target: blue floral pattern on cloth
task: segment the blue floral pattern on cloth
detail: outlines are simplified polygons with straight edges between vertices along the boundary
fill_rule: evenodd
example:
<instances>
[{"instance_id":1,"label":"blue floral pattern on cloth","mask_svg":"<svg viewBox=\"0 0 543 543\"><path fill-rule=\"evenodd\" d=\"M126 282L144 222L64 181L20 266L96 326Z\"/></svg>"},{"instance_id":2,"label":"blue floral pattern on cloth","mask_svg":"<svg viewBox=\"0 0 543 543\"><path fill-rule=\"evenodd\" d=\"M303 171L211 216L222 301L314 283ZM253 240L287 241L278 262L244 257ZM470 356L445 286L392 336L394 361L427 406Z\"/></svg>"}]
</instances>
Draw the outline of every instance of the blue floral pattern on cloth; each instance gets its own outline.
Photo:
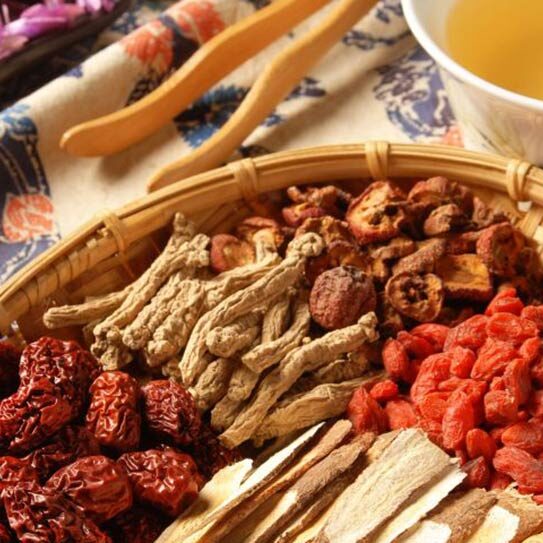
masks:
<instances>
[{"instance_id":1,"label":"blue floral pattern on cloth","mask_svg":"<svg viewBox=\"0 0 543 543\"><path fill-rule=\"evenodd\" d=\"M43 167L37 149L38 137L35 124L27 114L27 107L23 104L19 104L3 111L0 117L0 177L3 181L3 190L0 194L0 208L2 212L2 227L0 237L0 283L52 244L59 239L53 215L53 208Z\"/></svg>"},{"instance_id":2,"label":"blue floral pattern on cloth","mask_svg":"<svg viewBox=\"0 0 543 543\"><path fill-rule=\"evenodd\" d=\"M389 119L413 139L444 135L453 125L454 117L435 63L421 47L417 47L393 64L379 68L380 80L373 90L376 98L384 103Z\"/></svg>"}]
</instances>

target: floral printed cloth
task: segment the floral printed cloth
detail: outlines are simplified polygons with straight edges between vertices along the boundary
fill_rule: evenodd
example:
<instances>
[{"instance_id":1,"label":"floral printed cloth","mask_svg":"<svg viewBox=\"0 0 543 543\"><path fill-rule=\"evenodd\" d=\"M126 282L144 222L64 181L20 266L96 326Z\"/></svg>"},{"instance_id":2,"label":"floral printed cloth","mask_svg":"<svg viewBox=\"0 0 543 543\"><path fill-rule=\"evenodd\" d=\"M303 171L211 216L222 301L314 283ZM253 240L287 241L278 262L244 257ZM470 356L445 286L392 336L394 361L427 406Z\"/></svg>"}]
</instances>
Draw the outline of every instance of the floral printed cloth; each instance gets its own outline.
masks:
<instances>
[{"instance_id":1,"label":"floral printed cloth","mask_svg":"<svg viewBox=\"0 0 543 543\"><path fill-rule=\"evenodd\" d=\"M137 0L136 5L95 41L78 45L10 89L0 89L0 97L4 102L39 85L57 69L71 66L70 70L4 109L0 116L0 208L2 215L0 246L0 283L68 232L104 208L114 208L144 193L147 179L159 167L189 152L211 135L229 118L269 59L332 9L335 1L220 82L153 137L117 155L104 158L81 159L68 156L59 149L58 142L63 132L74 124L111 112L135 101L158 86L199 46L233 23L265 5L268 0L182 0L176 3ZM461 143L435 64L417 45L406 24L398 0L381 0L374 10L351 30L240 147L237 157L320 144L358 142L370 139Z\"/></svg>"}]
</instances>

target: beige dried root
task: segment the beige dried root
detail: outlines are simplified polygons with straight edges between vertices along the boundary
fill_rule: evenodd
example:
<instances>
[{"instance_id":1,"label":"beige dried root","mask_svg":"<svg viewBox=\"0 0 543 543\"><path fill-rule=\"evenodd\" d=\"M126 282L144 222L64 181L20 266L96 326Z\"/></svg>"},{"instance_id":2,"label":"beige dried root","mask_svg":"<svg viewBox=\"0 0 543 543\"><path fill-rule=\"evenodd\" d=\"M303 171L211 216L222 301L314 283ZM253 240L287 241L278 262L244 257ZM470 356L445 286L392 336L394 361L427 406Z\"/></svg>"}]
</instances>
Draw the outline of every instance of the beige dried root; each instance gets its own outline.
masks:
<instances>
[{"instance_id":1,"label":"beige dried root","mask_svg":"<svg viewBox=\"0 0 543 543\"><path fill-rule=\"evenodd\" d=\"M236 418L244 407L244 403L237 400L233 399L226 394L214 407L211 413L211 427L217 431L223 431L230 427L236 419Z\"/></svg>"},{"instance_id":2,"label":"beige dried root","mask_svg":"<svg viewBox=\"0 0 543 543\"><path fill-rule=\"evenodd\" d=\"M181 381L181 377L179 369L179 360L176 358L172 358L162 365L160 369L163 376L176 381L179 382Z\"/></svg>"},{"instance_id":3,"label":"beige dried root","mask_svg":"<svg viewBox=\"0 0 543 543\"><path fill-rule=\"evenodd\" d=\"M235 365L235 361L225 358L218 358L210 363L206 368L200 377L196 385L190 390L195 400L198 409L203 412L208 411L224 397L228 389L230 379Z\"/></svg>"},{"instance_id":4,"label":"beige dried root","mask_svg":"<svg viewBox=\"0 0 543 543\"><path fill-rule=\"evenodd\" d=\"M152 298L169 276L181 269L188 268L197 268L207 266L209 262L209 253L202 248L203 242L208 239L205 235L196 233L194 225L186 220L182 214L176 214L174 221L174 231L163 251L146 271L133 283L133 287L121 306L103 321L95 327L94 332L96 339L91 349L94 355L99 358L103 368L107 370L116 369L130 362L133 357L122 342L122 329L132 322L147 303Z\"/></svg>"},{"instance_id":5,"label":"beige dried root","mask_svg":"<svg viewBox=\"0 0 543 543\"><path fill-rule=\"evenodd\" d=\"M230 358L240 351L251 345L260 334L261 330L260 323L262 319L262 312L252 311L226 326L219 326L210 331L206 337L206 345L209 351L216 356L224 358Z\"/></svg>"},{"instance_id":6,"label":"beige dried root","mask_svg":"<svg viewBox=\"0 0 543 543\"><path fill-rule=\"evenodd\" d=\"M52 329L68 326L79 325L83 325L95 321L99 321L106 317L118 308L125 300L133 286L129 285L122 290L93 298L83 303L75 305L67 305L49 308L43 316L43 322L47 328Z\"/></svg>"},{"instance_id":7,"label":"beige dried root","mask_svg":"<svg viewBox=\"0 0 543 543\"><path fill-rule=\"evenodd\" d=\"M278 403L273 411L269 413L259 426L253 438L254 443L259 446L265 441L274 437L285 435L296 430L302 429L324 420L341 415L345 411L354 391L361 386L371 385L383 379L385 375L383 371L375 371L361 377L341 382L318 385L310 391L285 398Z\"/></svg>"},{"instance_id":8,"label":"beige dried root","mask_svg":"<svg viewBox=\"0 0 543 543\"><path fill-rule=\"evenodd\" d=\"M196 325L185 349L180 365L185 386L192 386L205 368L206 363L205 354L207 350L206 343L207 333L217 326L228 324L260 305L272 302L279 298L286 289L298 283L302 276L306 258L320 254L324 247L322 239L314 234L308 233L292 241L287 252L287 256L281 263L248 287L231 295L201 318Z\"/></svg>"},{"instance_id":9,"label":"beige dried root","mask_svg":"<svg viewBox=\"0 0 543 543\"><path fill-rule=\"evenodd\" d=\"M143 350L144 358L147 364L152 367L158 366L178 353L185 345L195 324L202 313L205 303L205 292L202 282L196 279L182 281L176 298L170 307L168 316L155 330L152 337Z\"/></svg>"},{"instance_id":10,"label":"beige dried root","mask_svg":"<svg viewBox=\"0 0 543 543\"><path fill-rule=\"evenodd\" d=\"M227 395L231 400L241 402L249 398L259 379L260 375L249 368L240 362L233 372L228 388Z\"/></svg>"},{"instance_id":11,"label":"beige dried root","mask_svg":"<svg viewBox=\"0 0 543 543\"><path fill-rule=\"evenodd\" d=\"M261 344L242 356L242 362L255 372L259 373L274 365L284 358L291 350L299 346L307 335L309 331L311 317L308 304L305 297L301 297L296 300L293 310L292 323L289 329L281 336L274 340Z\"/></svg>"},{"instance_id":12,"label":"beige dried root","mask_svg":"<svg viewBox=\"0 0 543 543\"><path fill-rule=\"evenodd\" d=\"M236 419L234 423L220 436L223 443L230 447L236 446L250 438L256 431L268 412L277 401L296 381L304 372L316 370L327 362L346 352L354 350L366 342L374 342L378 336L376 330L377 320L374 313L368 313L360 318L358 323L348 327L333 331L315 340L292 351L280 362L279 366L271 371L261 382L253 398Z\"/></svg>"},{"instance_id":13,"label":"beige dried root","mask_svg":"<svg viewBox=\"0 0 543 543\"><path fill-rule=\"evenodd\" d=\"M293 291L289 292L272 305L268 310L264 316L262 326L262 344L268 343L277 339L284 333L287 327L289 318L291 297L296 293Z\"/></svg>"}]
</instances>

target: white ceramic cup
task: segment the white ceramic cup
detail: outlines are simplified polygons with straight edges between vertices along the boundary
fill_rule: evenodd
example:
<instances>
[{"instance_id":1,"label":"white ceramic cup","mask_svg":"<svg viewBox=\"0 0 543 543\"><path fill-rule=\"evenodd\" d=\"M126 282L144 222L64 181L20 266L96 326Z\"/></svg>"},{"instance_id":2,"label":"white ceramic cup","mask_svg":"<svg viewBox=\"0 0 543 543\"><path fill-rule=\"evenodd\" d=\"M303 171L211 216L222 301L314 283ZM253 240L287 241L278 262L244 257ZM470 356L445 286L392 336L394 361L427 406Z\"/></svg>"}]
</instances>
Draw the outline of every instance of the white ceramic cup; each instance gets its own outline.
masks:
<instances>
[{"instance_id":1,"label":"white ceramic cup","mask_svg":"<svg viewBox=\"0 0 543 543\"><path fill-rule=\"evenodd\" d=\"M402 0L402 6L407 21L413 33L419 42L439 66L442 79L464 138L464 143L467 148L482 151L498 153L526 160L537 165L543 165L543 101L523 96L490 83L464 68L452 59L447 52L446 43L446 22L451 9L458 0ZM500 39L498 35L486 39Z\"/></svg>"}]
</instances>

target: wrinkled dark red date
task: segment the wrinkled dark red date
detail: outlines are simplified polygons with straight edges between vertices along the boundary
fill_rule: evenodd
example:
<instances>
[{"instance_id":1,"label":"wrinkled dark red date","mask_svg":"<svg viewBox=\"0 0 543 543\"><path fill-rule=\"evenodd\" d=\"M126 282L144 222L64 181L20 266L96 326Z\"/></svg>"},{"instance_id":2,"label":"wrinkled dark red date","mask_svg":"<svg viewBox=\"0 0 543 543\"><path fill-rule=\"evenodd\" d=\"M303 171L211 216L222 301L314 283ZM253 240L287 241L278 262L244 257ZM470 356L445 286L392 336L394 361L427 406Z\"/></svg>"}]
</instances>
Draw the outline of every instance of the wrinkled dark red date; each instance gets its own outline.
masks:
<instances>
[{"instance_id":1,"label":"wrinkled dark red date","mask_svg":"<svg viewBox=\"0 0 543 543\"><path fill-rule=\"evenodd\" d=\"M126 453L119 458L118 462L125 469L132 484L135 499L143 505L149 505L155 507L169 516L176 517L196 498L203 481L192 458L185 454L169 449L163 450L151 449L146 451Z\"/></svg>"},{"instance_id":2,"label":"wrinkled dark red date","mask_svg":"<svg viewBox=\"0 0 543 543\"><path fill-rule=\"evenodd\" d=\"M23 459L39 473L41 482L45 482L54 472L82 457L100 454L100 447L94 435L83 426L69 425L63 428L42 446L28 454L25 458Z\"/></svg>"},{"instance_id":3,"label":"wrinkled dark red date","mask_svg":"<svg viewBox=\"0 0 543 543\"><path fill-rule=\"evenodd\" d=\"M11 456L0 457L0 494L6 487L25 482L38 482L39 476L38 472L24 460Z\"/></svg>"},{"instance_id":4,"label":"wrinkled dark red date","mask_svg":"<svg viewBox=\"0 0 543 543\"><path fill-rule=\"evenodd\" d=\"M47 482L46 486L66 495L91 519L100 524L129 509L132 505L132 489L126 473L116 462L102 455L96 455L79 459L71 464L60 469Z\"/></svg>"},{"instance_id":5,"label":"wrinkled dark red date","mask_svg":"<svg viewBox=\"0 0 543 543\"><path fill-rule=\"evenodd\" d=\"M10 533L8 528L2 523L0 523L0 543L11 543L13 540Z\"/></svg>"},{"instance_id":6,"label":"wrinkled dark red date","mask_svg":"<svg viewBox=\"0 0 543 543\"><path fill-rule=\"evenodd\" d=\"M115 542L124 543L154 543L169 523L168 518L162 515L157 511L150 511L138 506L134 506L130 510L115 517L107 526L107 530Z\"/></svg>"},{"instance_id":7,"label":"wrinkled dark red date","mask_svg":"<svg viewBox=\"0 0 543 543\"><path fill-rule=\"evenodd\" d=\"M92 521L84 516L70 500L54 490L33 484L25 484L6 488L3 493L4 503L9 524L21 543L63 543L67 542L88 543L112 543L110 538Z\"/></svg>"},{"instance_id":8,"label":"wrinkled dark red date","mask_svg":"<svg viewBox=\"0 0 543 543\"><path fill-rule=\"evenodd\" d=\"M91 399L86 418L86 426L94 435L101 445L119 452L124 452L136 449L140 441L141 419L138 409L139 386L136 380L128 374L117 371L102 373L93 383L90 388Z\"/></svg>"},{"instance_id":9,"label":"wrinkled dark red date","mask_svg":"<svg viewBox=\"0 0 543 543\"><path fill-rule=\"evenodd\" d=\"M144 403L144 418L147 428L157 437L171 441L175 444L183 446L191 444L198 436L201 426L201 420L192 395L180 385L172 381L166 380L156 380L150 382L142 388Z\"/></svg>"},{"instance_id":10,"label":"wrinkled dark red date","mask_svg":"<svg viewBox=\"0 0 543 543\"><path fill-rule=\"evenodd\" d=\"M19 376L18 374L19 362L21 351L6 340L0 342L0 399L5 398L16 391L19 385Z\"/></svg>"}]
</instances>

